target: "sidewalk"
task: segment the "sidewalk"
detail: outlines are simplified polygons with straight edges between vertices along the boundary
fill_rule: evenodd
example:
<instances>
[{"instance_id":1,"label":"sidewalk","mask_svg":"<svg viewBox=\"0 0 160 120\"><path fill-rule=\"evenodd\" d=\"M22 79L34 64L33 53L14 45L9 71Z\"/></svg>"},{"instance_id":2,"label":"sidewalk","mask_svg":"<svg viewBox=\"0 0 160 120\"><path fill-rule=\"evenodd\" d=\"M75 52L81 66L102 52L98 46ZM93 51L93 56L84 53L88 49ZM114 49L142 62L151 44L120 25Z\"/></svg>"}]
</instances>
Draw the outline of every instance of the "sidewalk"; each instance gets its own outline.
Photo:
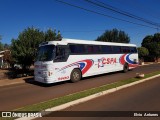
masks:
<instances>
[{"instance_id":1,"label":"sidewalk","mask_svg":"<svg viewBox=\"0 0 160 120\"><path fill-rule=\"evenodd\" d=\"M144 62L143 64L139 64L139 66L142 66L154 64L159 64L160 62L155 63L157 62Z\"/></svg>"}]
</instances>

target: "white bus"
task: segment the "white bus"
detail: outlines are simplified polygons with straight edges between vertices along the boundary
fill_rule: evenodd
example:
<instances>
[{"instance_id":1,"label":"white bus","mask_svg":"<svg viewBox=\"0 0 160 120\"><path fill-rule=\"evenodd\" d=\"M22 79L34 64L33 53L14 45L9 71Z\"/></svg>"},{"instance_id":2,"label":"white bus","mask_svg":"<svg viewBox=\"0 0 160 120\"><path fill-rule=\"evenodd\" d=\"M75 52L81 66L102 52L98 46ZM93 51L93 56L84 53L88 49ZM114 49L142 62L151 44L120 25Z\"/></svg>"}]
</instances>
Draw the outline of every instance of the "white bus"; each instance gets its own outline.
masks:
<instances>
[{"instance_id":1,"label":"white bus","mask_svg":"<svg viewBox=\"0 0 160 120\"><path fill-rule=\"evenodd\" d=\"M36 81L44 83L54 83L63 81L70 80L73 82L75 82L79 81L83 77L91 76L106 73L118 71L122 71L126 72L130 69L132 69L138 66L138 55L136 45L132 44L116 43L109 42L89 41L85 40L67 39L63 39L60 41L51 41L40 44L36 60L34 65L35 67L34 71L34 75L35 81Z\"/></svg>"}]
</instances>

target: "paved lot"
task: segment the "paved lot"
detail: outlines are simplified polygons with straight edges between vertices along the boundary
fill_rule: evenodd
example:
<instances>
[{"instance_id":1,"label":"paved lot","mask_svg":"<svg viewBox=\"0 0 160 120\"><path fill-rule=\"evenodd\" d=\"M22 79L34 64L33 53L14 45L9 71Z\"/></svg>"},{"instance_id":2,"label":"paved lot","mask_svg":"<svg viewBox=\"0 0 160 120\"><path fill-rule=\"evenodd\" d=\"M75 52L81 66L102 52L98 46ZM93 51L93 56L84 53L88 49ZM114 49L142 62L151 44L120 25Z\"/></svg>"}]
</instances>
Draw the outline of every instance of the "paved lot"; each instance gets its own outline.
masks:
<instances>
[{"instance_id":1,"label":"paved lot","mask_svg":"<svg viewBox=\"0 0 160 120\"><path fill-rule=\"evenodd\" d=\"M129 73L125 73L119 72L102 75L86 78L83 80L79 82L75 83L66 82L55 84L48 86L47 87L42 84L36 83L38 82L33 82L33 79L25 79L26 83L19 84L7 86L0 87L0 111L5 110L11 110L28 105L47 100L62 96L76 92L94 87L95 87L106 84L113 83L113 82L129 78L134 77L137 72L149 73L151 72L160 70L160 64L152 64L154 65L143 66L128 72Z\"/></svg>"}]
</instances>

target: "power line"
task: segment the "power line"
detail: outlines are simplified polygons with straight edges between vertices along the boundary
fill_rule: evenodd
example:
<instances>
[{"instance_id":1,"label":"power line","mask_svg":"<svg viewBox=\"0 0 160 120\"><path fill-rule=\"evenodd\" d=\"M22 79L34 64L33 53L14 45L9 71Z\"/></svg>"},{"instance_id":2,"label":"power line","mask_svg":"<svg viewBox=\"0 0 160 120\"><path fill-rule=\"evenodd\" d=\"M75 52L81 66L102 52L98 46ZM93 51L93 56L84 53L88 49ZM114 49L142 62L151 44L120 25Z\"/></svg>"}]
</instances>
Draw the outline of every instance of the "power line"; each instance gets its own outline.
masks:
<instances>
[{"instance_id":1,"label":"power line","mask_svg":"<svg viewBox=\"0 0 160 120\"><path fill-rule=\"evenodd\" d=\"M157 27L160 27L160 24L156 23L151 21L137 16L132 14L118 9L114 7L103 2L101 2L97 0L95 0L96 2L94 2L90 0L84 0L87 2L96 6L104 8L119 14L132 18L146 23ZM97 1L99 3L96 3Z\"/></svg>"},{"instance_id":2,"label":"power line","mask_svg":"<svg viewBox=\"0 0 160 120\"><path fill-rule=\"evenodd\" d=\"M138 3L134 1L131 1L126 4L130 6L131 6L137 9L137 8L140 9L141 13L143 11L144 14L152 16L152 18L158 19L159 21L160 17L158 13L157 14L154 12L157 12L152 10L146 6L143 5L145 4L142 4L140 0ZM117 3L120 1L116 1ZM146 2L146 1L145 0L145 2ZM133 6L133 4L134 4L134 5ZM155 13L155 14L154 15L154 13Z\"/></svg>"},{"instance_id":3,"label":"power line","mask_svg":"<svg viewBox=\"0 0 160 120\"><path fill-rule=\"evenodd\" d=\"M86 11L96 14L104 16L110 18L118 20L125 22L132 23L130 24L135 24L141 26L150 28L155 29L157 29L157 27L154 27L143 24L138 23L126 20L119 18L115 17L105 14L101 13L91 10L78 6L67 2L65 2L61 0L54 0L56 1L70 6L81 9L85 11Z\"/></svg>"},{"instance_id":4,"label":"power line","mask_svg":"<svg viewBox=\"0 0 160 120\"><path fill-rule=\"evenodd\" d=\"M158 23L153 22L149 20L143 18L130 13L119 9L108 4L100 1L99 0L95 0L96 2L100 2L99 3L104 5L110 8L111 9L116 10L114 11L119 12L123 14L123 13L132 17L132 16L137 18L140 19L145 20L149 22L154 23L156 25L160 26L160 24Z\"/></svg>"}]
</instances>

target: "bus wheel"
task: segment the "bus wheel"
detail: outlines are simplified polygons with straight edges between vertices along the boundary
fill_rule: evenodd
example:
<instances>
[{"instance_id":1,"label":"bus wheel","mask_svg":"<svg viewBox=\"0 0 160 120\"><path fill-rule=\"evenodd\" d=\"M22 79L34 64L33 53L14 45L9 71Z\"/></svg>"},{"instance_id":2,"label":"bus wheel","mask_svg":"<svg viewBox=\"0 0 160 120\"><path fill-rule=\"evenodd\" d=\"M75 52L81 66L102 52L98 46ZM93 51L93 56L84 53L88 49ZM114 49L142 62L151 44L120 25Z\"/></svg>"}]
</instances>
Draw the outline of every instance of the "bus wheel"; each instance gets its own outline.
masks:
<instances>
[{"instance_id":1,"label":"bus wheel","mask_svg":"<svg viewBox=\"0 0 160 120\"><path fill-rule=\"evenodd\" d=\"M72 82L79 82L77 81L81 80L81 71L78 69L74 69L71 73L71 77L70 77Z\"/></svg>"},{"instance_id":2,"label":"bus wheel","mask_svg":"<svg viewBox=\"0 0 160 120\"><path fill-rule=\"evenodd\" d=\"M125 63L123 69L124 74L125 73L128 72L129 68L127 63Z\"/></svg>"}]
</instances>

